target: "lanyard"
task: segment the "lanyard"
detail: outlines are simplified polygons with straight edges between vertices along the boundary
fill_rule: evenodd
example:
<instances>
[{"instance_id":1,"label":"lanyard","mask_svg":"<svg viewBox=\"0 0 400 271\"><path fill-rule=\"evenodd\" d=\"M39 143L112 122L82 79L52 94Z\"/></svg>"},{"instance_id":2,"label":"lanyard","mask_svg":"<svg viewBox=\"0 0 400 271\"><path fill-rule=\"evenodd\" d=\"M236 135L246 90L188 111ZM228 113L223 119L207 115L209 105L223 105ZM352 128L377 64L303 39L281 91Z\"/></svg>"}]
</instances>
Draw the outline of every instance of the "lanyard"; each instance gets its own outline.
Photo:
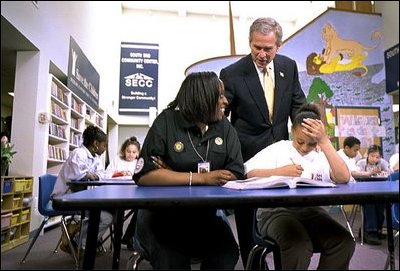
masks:
<instances>
[{"instance_id":1,"label":"lanyard","mask_svg":"<svg viewBox=\"0 0 400 271\"><path fill-rule=\"evenodd\" d=\"M209 150L209 146L210 138L207 142L207 145L206 156L204 160L203 158L199 153L195 147L193 143L190 135L189 130L187 130L187 133L191 144L195 152L199 158L202 158L200 159L204 162L208 161L207 160Z\"/></svg>"}]
</instances>

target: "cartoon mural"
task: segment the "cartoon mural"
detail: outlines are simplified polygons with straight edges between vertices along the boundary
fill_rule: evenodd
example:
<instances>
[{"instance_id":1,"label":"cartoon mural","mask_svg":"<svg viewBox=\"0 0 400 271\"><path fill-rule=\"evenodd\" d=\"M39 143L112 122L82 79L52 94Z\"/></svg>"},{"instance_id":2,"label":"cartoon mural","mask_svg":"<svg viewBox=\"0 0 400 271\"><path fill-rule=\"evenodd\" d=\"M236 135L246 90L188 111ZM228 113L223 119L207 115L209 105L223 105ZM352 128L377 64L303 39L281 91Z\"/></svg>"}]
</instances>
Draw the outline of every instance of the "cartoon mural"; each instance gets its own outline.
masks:
<instances>
[{"instance_id":1,"label":"cartoon mural","mask_svg":"<svg viewBox=\"0 0 400 271\"><path fill-rule=\"evenodd\" d=\"M394 132L393 111L385 110L393 105L392 96L386 94L384 59L381 15L352 12L332 9L328 9L304 28L286 40L280 49L280 53L295 59L298 65L300 82L308 101L320 104L325 114L328 133L337 135L338 128L334 122L335 107L380 107L380 125L385 134L381 136L384 157L388 158L393 153L395 144L394 139ZM361 136L356 133L352 136Z\"/></svg>"},{"instance_id":2,"label":"cartoon mural","mask_svg":"<svg viewBox=\"0 0 400 271\"><path fill-rule=\"evenodd\" d=\"M307 63L307 72L309 75L313 75L328 74L336 72L345 71L351 71L357 69L357 71L353 72L353 75L358 76L362 76L367 75L368 69L363 63L363 62L367 55L363 54L349 57L347 60L343 61L343 55L341 54L335 57L330 63L326 63L323 59L323 55L312 52L307 58L306 65Z\"/></svg>"},{"instance_id":3,"label":"cartoon mural","mask_svg":"<svg viewBox=\"0 0 400 271\"><path fill-rule=\"evenodd\" d=\"M322 29L322 37L325 42L325 49L323 55L323 61L328 64L336 57L340 54L347 56L349 58L358 58L366 55L365 51L370 51L376 49L382 40L382 35L380 31L376 30L373 33L371 39L378 39L378 43L372 47L368 47L363 45L359 42L355 40L346 40L340 37L336 30L330 23L326 23Z\"/></svg>"}]
</instances>

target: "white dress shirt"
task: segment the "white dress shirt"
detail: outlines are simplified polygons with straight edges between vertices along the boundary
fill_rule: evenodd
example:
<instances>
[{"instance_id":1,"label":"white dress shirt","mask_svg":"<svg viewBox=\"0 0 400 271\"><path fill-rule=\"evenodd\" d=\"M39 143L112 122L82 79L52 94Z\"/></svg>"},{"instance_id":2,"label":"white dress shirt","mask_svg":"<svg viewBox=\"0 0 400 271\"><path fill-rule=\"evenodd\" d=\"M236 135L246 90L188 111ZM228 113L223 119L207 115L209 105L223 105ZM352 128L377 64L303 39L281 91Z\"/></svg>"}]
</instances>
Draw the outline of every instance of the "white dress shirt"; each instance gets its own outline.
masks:
<instances>
[{"instance_id":1,"label":"white dress shirt","mask_svg":"<svg viewBox=\"0 0 400 271\"><path fill-rule=\"evenodd\" d=\"M88 173L96 174L100 179L104 178L106 174L104 168L103 164L100 158L97 154L94 157L86 147L82 145L82 146L73 150L66 161L63 165L58 175L54 189L53 188L52 196L67 194L69 188L66 183L73 180L79 180L83 179L86 175Z\"/></svg>"}]
</instances>

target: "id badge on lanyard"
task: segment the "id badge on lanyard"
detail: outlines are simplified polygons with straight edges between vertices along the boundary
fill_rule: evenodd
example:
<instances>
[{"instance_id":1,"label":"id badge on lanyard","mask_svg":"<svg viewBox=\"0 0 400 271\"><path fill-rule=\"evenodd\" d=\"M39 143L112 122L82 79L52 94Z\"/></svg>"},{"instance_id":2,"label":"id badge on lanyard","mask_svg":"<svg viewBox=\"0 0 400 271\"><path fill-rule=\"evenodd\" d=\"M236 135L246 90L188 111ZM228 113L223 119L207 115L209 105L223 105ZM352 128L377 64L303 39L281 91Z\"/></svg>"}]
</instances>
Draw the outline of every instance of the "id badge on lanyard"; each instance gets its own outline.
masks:
<instances>
[{"instance_id":1,"label":"id badge on lanyard","mask_svg":"<svg viewBox=\"0 0 400 271\"><path fill-rule=\"evenodd\" d=\"M210 172L210 162L206 161L204 162L199 162L198 165L198 173L205 173Z\"/></svg>"}]
</instances>

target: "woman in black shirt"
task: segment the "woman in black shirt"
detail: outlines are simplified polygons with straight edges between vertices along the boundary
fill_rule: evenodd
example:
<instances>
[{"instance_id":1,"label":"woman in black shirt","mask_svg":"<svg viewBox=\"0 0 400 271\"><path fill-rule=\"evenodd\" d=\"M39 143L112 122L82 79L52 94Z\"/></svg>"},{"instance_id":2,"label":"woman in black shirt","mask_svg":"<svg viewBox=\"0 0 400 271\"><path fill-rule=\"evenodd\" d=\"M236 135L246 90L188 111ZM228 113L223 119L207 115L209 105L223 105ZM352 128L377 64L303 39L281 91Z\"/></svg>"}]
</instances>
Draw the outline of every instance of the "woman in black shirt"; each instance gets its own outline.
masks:
<instances>
[{"instance_id":1,"label":"woman in black shirt","mask_svg":"<svg viewBox=\"0 0 400 271\"><path fill-rule=\"evenodd\" d=\"M231 180L243 178L244 169L239 140L235 130L225 116L224 111L227 105L223 84L214 72L200 72L188 75L182 84L176 97L161 114L157 117L149 131L144 142L140 158L134 174L134 179L139 186L154 185L222 185ZM218 216L216 208L194 208L196 209L139 210L136 233L136 241L146 253L149 261L155 269L190 269L191 258L201 258L201 269L234 269L238 259L238 247L231 230L223 217Z\"/></svg>"}]
</instances>

